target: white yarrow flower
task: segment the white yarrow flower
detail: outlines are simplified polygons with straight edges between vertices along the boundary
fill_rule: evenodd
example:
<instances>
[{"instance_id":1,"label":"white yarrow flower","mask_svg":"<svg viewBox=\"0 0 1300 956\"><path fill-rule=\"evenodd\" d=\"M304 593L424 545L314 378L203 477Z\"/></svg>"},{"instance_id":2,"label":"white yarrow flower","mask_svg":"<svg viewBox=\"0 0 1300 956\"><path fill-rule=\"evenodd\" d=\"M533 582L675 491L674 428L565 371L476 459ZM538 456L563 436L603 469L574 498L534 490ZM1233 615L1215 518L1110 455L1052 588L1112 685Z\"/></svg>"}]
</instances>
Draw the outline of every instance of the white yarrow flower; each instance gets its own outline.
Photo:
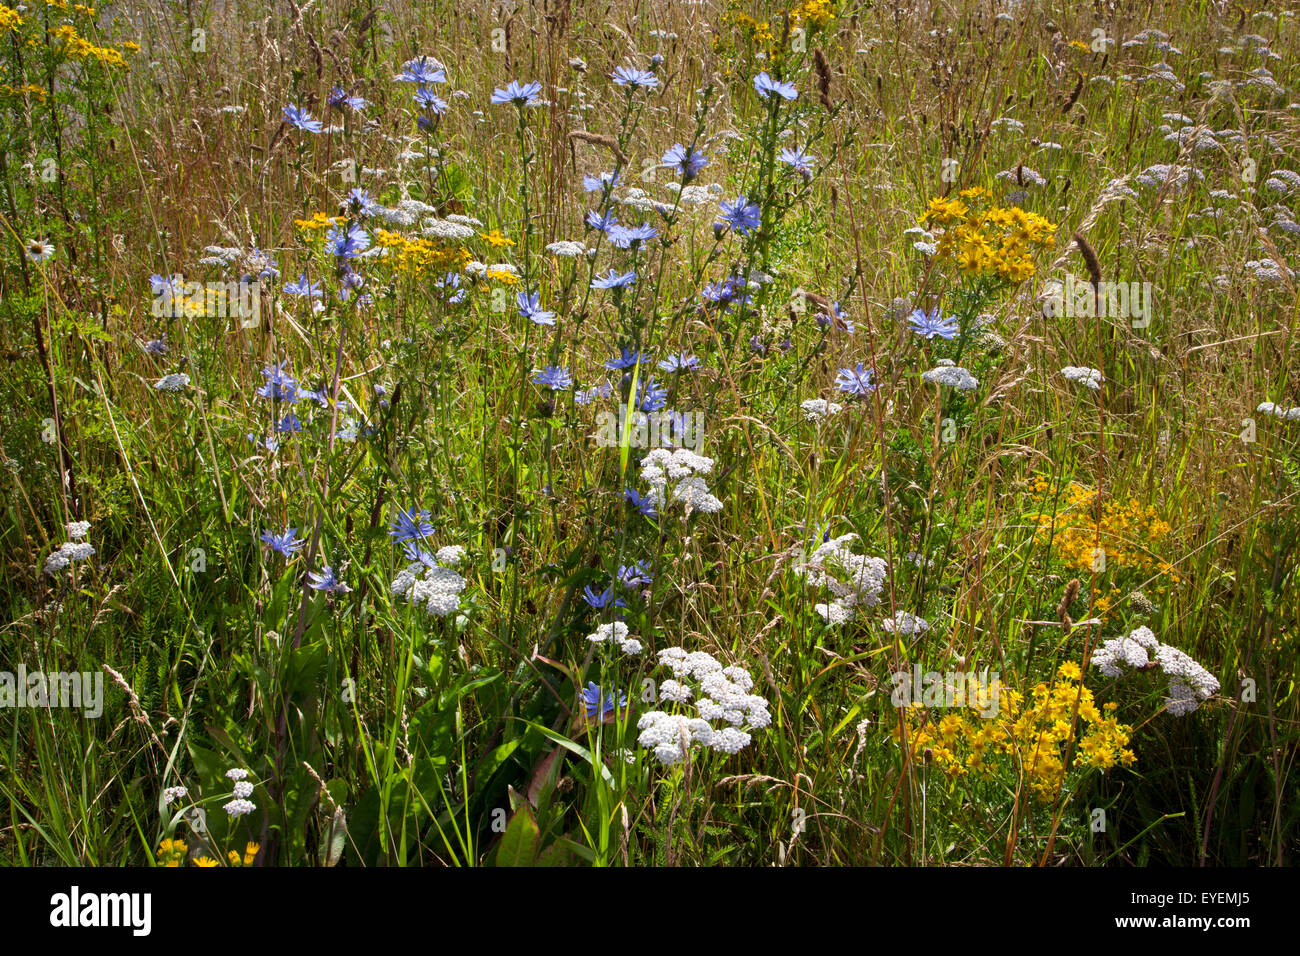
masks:
<instances>
[{"instance_id":1,"label":"white yarrow flower","mask_svg":"<svg viewBox=\"0 0 1300 956\"><path fill-rule=\"evenodd\" d=\"M972 391L978 387L978 380L965 368L941 365L922 374L922 380L932 384L945 385L961 391Z\"/></svg>"},{"instance_id":2,"label":"white yarrow flower","mask_svg":"<svg viewBox=\"0 0 1300 956\"><path fill-rule=\"evenodd\" d=\"M224 805L223 809L230 817L238 817L246 815L256 810L256 806L250 801L246 799L234 799Z\"/></svg>"},{"instance_id":3,"label":"white yarrow flower","mask_svg":"<svg viewBox=\"0 0 1300 956\"><path fill-rule=\"evenodd\" d=\"M1099 370L1087 367L1065 366L1060 372L1069 380L1085 386L1094 390L1100 390L1103 377Z\"/></svg>"},{"instance_id":4,"label":"white yarrow flower","mask_svg":"<svg viewBox=\"0 0 1300 956\"><path fill-rule=\"evenodd\" d=\"M842 405L819 398L804 401L800 404L806 420L821 422L840 413L844 409Z\"/></svg>"},{"instance_id":5,"label":"white yarrow flower","mask_svg":"<svg viewBox=\"0 0 1300 956\"><path fill-rule=\"evenodd\" d=\"M1107 640L1092 654L1091 661L1107 677L1115 678L1123 675L1125 666L1136 670L1147 670L1157 666L1169 679L1166 707L1173 716L1180 716L1190 713L1219 691L1220 683L1209 671L1184 652L1170 645L1160 642L1149 628L1144 626L1136 629L1124 637Z\"/></svg>"},{"instance_id":6,"label":"white yarrow flower","mask_svg":"<svg viewBox=\"0 0 1300 956\"><path fill-rule=\"evenodd\" d=\"M176 392L182 391L190 382L190 376L185 373L173 373L164 376L153 385L154 389L159 391Z\"/></svg>"}]
</instances>

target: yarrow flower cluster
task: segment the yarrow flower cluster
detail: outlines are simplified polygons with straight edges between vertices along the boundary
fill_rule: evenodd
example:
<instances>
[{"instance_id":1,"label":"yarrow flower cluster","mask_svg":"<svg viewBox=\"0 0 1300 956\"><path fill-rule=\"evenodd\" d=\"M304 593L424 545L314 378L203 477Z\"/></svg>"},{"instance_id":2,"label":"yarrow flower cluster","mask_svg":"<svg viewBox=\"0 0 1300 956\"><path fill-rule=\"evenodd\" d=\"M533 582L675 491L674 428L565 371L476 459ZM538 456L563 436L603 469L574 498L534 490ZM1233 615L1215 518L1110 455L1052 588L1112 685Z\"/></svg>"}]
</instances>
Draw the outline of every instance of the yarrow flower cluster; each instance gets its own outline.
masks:
<instances>
[{"instance_id":1,"label":"yarrow flower cluster","mask_svg":"<svg viewBox=\"0 0 1300 956\"><path fill-rule=\"evenodd\" d=\"M1271 416L1286 421L1295 421L1300 420L1300 407L1286 408L1271 402L1260 403L1256 410L1257 413Z\"/></svg>"},{"instance_id":2,"label":"yarrow flower cluster","mask_svg":"<svg viewBox=\"0 0 1300 956\"><path fill-rule=\"evenodd\" d=\"M682 448L669 449L658 448L650 451L641 462L641 478L651 486L650 496L656 508L662 508L667 497L667 489L670 482L675 482L671 495L671 501L684 504L687 516L692 512L715 513L722 510L722 502L711 493L702 475L712 473L714 460Z\"/></svg>"},{"instance_id":3,"label":"yarrow flower cluster","mask_svg":"<svg viewBox=\"0 0 1300 956\"><path fill-rule=\"evenodd\" d=\"M897 611L893 617L883 619L880 624L887 632L902 635L910 635L922 633L930 629L930 624L923 618L905 611Z\"/></svg>"},{"instance_id":4,"label":"yarrow flower cluster","mask_svg":"<svg viewBox=\"0 0 1300 956\"><path fill-rule=\"evenodd\" d=\"M1100 390L1103 377L1099 370L1087 367L1066 366L1060 371L1068 380L1081 384L1093 390Z\"/></svg>"},{"instance_id":5,"label":"yarrow flower cluster","mask_svg":"<svg viewBox=\"0 0 1300 956\"><path fill-rule=\"evenodd\" d=\"M658 710L645 713L638 722L638 744L652 751L660 763L671 766L684 761L695 746L732 755L752 743L751 731L769 726L771 722L768 700L752 693L754 682L748 671L740 666L726 666L706 652L687 653L681 646L659 651L659 664L671 669L675 678L663 681L659 693L664 701L684 705L695 700L696 715L674 714Z\"/></svg>"},{"instance_id":6,"label":"yarrow flower cluster","mask_svg":"<svg viewBox=\"0 0 1300 956\"><path fill-rule=\"evenodd\" d=\"M948 365L941 365L922 374L922 380L928 383L948 386L960 391L972 391L978 387L978 380L966 369L958 366Z\"/></svg>"},{"instance_id":7,"label":"yarrow flower cluster","mask_svg":"<svg viewBox=\"0 0 1300 956\"><path fill-rule=\"evenodd\" d=\"M232 781L232 800L223 805L223 809L231 817L238 817L246 815L256 810L256 806L249 798L253 794L254 785L246 779L250 772L241 768L233 768L226 772L225 776Z\"/></svg>"},{"instance_id":8,"label":"yarrow flower cluster","mask_svg":"<svg viewBox=\"0 0 1300 956\"><path fill-rule=\"evenodd\" d=\"M594 644L599 644L617 646L621 652L629 656L639 654L644 648L639 640L629 637L629 630L627 624L621 621L613 622L599 625L594 633L587 636L588 641Z\"/></svg>"},{"instance_id":9,"label":"yarrow flower cluster","mask_svg":"<svg viewBox=\"0 0 1300 956\"><path fill-rule=\"evenodd\" d=\"M153 385L154 389L158 391L177 392L182 391L190 382L190 376L185 373L173 373L164 376Z\"/></svg>"},{"instance_id":10,"label":"yarrow flower cluster","mask_svg":"<svg viewBox=\"0 0 1300 956\"><path fill-rule=\"evenodd\" d=\"M877 604L888 573L888 564L884 559L858 554L850 550L850 544L860 536L851 532L836 538L825 541L809 556L806 562L795 566L795 571L815 587L826 586L835 597L830 603L816 603L814 610L829 623L838 625L853 620L859 606L873 607Z\"/></svg>"},{"instance_id":11,"label":"yarrow flower cluster","mask_svg":"<svg viewBox=\"0 0 1300 956\"><path fill-rule=\"evenodd\" d=\"M1104 675L1114 678L1122 676L1125 666L1144 671L1159 668L1169 679L1166 709L1172 715L1181 716L1195 711L1201 704L1219 691L1220 683L1209 671L1183 651L1161 642L1147 626L1137 628L1125 637L1108 640L1092 654L1092 664L1100 669Z\"/></svg>"},{"instance_id":12,"label":"yarrow flower cluster","mask_svg":"<svg viewBox=\"0 0 1300 956\"><path fill-rule=\"evenodd\" d=\"M809 399L800 404L806 420L820 422L838 414L844 409L842 405L822 399Z\"/></svg>"},{"instance_id":13,"label":"yarrow flower cluster","mask_svg":"<svg viewBox=\"0 0 1300 956\"><path fill-rule=\"evenodd\" d=\"M404 597L412 605L423 605L429 614L444 618L459 609L460 595L467 585L466 580L449 566L458 564L464 555L464 549L458 546L450 546L439 549L434 555L430 555L413 544L407 548L407 557L413 562L395 576L390 589L395 596Z\"/></svg>"},{"instance_id":14,"label":"yarrow flower cluster","mask_svg":"<svg viewBox=\"0 0 1300 956\"><path fill-rule=\"evenodd\" d=\"M58 549L47 556L44 567L45 574L55 575L67 568L71 563L85 560L95 553L94 547L85 539L89 531L90 523L85 521L69 523L66 527L69 540L61 545Z\"/></svg>"}]
</instances>

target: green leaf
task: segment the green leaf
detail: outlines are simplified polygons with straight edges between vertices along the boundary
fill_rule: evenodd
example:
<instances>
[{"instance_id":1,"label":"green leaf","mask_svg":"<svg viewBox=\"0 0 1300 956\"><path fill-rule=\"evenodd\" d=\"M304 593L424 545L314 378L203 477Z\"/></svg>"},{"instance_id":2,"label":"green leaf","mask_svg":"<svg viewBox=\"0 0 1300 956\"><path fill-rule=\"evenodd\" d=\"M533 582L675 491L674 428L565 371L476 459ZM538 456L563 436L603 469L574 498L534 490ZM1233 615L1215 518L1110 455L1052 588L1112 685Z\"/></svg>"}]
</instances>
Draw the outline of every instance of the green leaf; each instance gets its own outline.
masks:
<instances>
[{"instance_id":1,"label":"green leaf","mask_svg":"<svg viewBox=\"0 0 1300 956\"><path fill-rule=\"evenodd\" d=\"M326 831L322 836L321 845L321 859L323 866L332 867L338 863L344 850L347 833L346 817L342 808L338 806Z\"/></svg>"},{"instance_id":2,"label":"green leaf","mask_svg":"<svg viewBox=\"0 0 1300 956\"><path fill-rule=\"evenodd\" d=\"M530 809L525 804L512 817L503 835L496 854L496 865L510 867L532 867L537 858L540 841L540 831Z\"/></svg>"}]
</instances>

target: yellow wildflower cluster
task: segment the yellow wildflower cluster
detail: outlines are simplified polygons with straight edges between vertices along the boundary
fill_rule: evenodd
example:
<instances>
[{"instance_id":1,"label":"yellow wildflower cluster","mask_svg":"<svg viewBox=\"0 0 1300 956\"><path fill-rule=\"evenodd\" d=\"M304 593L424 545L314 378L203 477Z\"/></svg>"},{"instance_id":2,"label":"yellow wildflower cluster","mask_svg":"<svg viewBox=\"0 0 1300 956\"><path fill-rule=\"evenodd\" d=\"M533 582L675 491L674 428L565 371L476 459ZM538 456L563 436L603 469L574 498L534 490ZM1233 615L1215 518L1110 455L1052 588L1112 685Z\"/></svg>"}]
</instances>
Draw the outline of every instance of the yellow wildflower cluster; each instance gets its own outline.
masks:
<instances>
[{"instance_id":1,"label":"yellow wildflower cluster","mask_svg":"<svg viewBox=\"0 0 1300 956\"><path fill-rule=\"evenodd\" d=\"M489 243L492 247L509 247L514 245L514 242L508 238L498 229L494 229L486 233L480 233L480 237Z\"/></svg>"},{"instance_id":2,"label":"yellow wildflower cluster","mask_svg":"<svg viewBox=\"0 0 1300 956\"><path fill-rule=\"evenodd\" d=\"M769 60L779 60L785 52L785 46L782 42L787 16L792 27L799 27L811 32L825 27L834 16L835 0L804 0L787 10L778 13L770 19L760 20L740 10L723 13L722 22L731 22L740 27L748 40L763 52ZM721 37L715 35L713 47L716 52L722 49Z\"/></svg>"},{"instance_id":3,"label":"yellow wildflower cluster","mask_svg":"<svg viewBox=\"0 0 1300 956\"><path fill-rule=\"evenodd\" d=\"M1093 602L1092 609L1096 617L1107 619L1111 616L1111 611L1124 597L1123 590L1117 586L1112 586L1107 593L1097 595Z\"/></svg>"},{"instance_id":4,"label":"yellow wildflower cluster","mask_svg":"<svg viewBox=\"0 0 1300 956\"><path fill-rule=\"evenodd\" d=\"M775 50L776 40L769 21L761 21L742 12L738 11L723 15L723 22L731 20L743 29L751 41L761 46L771 55Z\"/></svg>"},{"instance_id":5,"label":"yellow wildflower cluster","mask_svg":"<svg viewBox=\"0 0 1300 956\"><path fill-rule=\"evenodd\" d=\"M97 46L79 35L72 25L66 24L55 28L52 32L65 54L75 59L93 59L105 66L126 66L121 51L115 48Z\"/></svg>"},{"instance_id":6,"label":"yellow wildflower cluster","mask_svg":"<svg viewBox=\"0 0 1300 956\"><path fill-rule=\"evenodd\" d=\"M347 222L346 216L338 216L330 217L322 212L317 212L309 219L294 219L294 225L302 232L309 235Z\"/></svg>"},{"instance_id":7,"label":"yellow wildflower cluster","mask_svg":"<svg viewBox=\"0 0 1300 956\"><path fill-rule=\"evenodd\" d=\"M16 10L4 5L0 5L0 34L16 31L23 21L21 17Z\"/></svg>"},{"instance_id":8,"label":"yellow wildflower cluster","mask_svg":"<svg viewBox=\"0 0 1300 956\"><path fill-rule=\"evenodd\" d=\"M780 54L780 34L784 29L785 18L789 17L790 25L808 27L814 30L820 30L835 17L835 0L803 0L791 8L778 13L769 20L758 20L739 9L723 14L723 22L731 21L743 30L754 43L761 44L772 57ZM777 24L775 31L772 22Z\"/></svg>"},{"instance_id":9,"label":"yellow wildflower cluster","mask_svg":"<svg viewBox=\"0 0 1300 956\"><path fill-rule=\"evenodd\" d=\"M236 295L232 295L230 290L218 284L204 285L196 282L183 286L175 286L169 299L162 300L168 305L165 314L174 317L196 318L205 316L220 317L237 314L240 306Z\"/></svg>"},{"instance_id":10,"label":"yellow wildflower cluster","mask_svg":"<svg viewBox=\"0 0 1300 956\"><path fill-rule=\"evenodd\" d=\"M834 16L834 3L830 0L806 0L790 10L789 14L793 23L806 24L814 28L824 27Z\"/></svg>"},{"instance_id":11,"label":"yellow wildflower cluster","mask_svg":"<svg viewBox=\"0 0 1300 956\"><path fill-rule=\"evenodd\" d=\"M182 840L164 839L160 843L156 857L159 865L165 867L179 867L181 862L185 857L188 851L188 847Z\"/></svg>"},{"instance_id":12,"label":"yellow wildflower cluster","mask_svg":"<svg viewBox=\"0 0 1300 956\"><path fill-rule=\"evenodd\" d=\"M1120 765L1128 767L1135 763L1135 754L1127 748L1133 727L1117 722L1114 703L1097 708L1091 691L1081 684L1082 670L1076 662L1062 663L1052 684L1040 683L1033 688L1029 701L1012 689L1000 688L997 715L983 720L976 705L949 713L935 722L924 708L916 704L906 710L907 738L913 761L932 763L950 777L977 776L990 777L1009 764L1015 768L1038 799L1047 803L1058 797L1070 771L1091 768L1105 770ZM897 725L892 733L896 742L901 738Z\"/></svg>"},{"instance_id":13,"label":"yellow wildflower cluster","mask_svg":"<svg viewBox=\"0 0 1300 956\"><path fill-rule=\"evenodd\" d=\"M1050 544L1057 559L1071 570L1103 572L1112 566L1132 568L1142 573L1167 575L1173 584L1181 583L1181 578L1169 563L1156 556L1153 551L1170 533L1172 527L1149 506L1143 507L1134 497L1124 501L1114 497L1098 502L1096 491L1071 481L1053 511L1032 513L1027 517L1037 525L1035 540L1040 545ZM1047 476L1038 475L1029 482L1030 493L1038 502L1047 499L1052 494L1052 482Z\"/></svg>"},{"instance_id":14,"label":"yellow wildflower cluster","mask_svg":"<svg viewBox=\"0 0 1300 956\"><path fill-rule=\"evenodd\" d=\"M958 198L936 197L930 201L919 222L931 227L940 227L938 238L938 256L956 262L964 274L972 276L997 276L1014 285L1032 277L1036 270L1033 255L1037 249L1051 244L1057 227L1045 218L1017 207L988 206L985 202L991 195L987 189L975 187L960 192Z\"/></svg>"},{"instance_id":15,"label":"yellow wildflower cluster","mask_svg":"<svg viewBox=\"0 0 1300 956\"><path fill-rule=\"evenodd\" d=\"M420 274L430 271L459 271L472 258L468 250L459 246L447 246L431 240L419 238L413 239L382 229L375 229L375 244L388 251L388 260L400 271L412 274Z\"/></svg>"},{"instance_id":16,"label":"yellow wildflower cluster","mask_svg":"<svg viewBox=\"0 0 1300 956\"><path fill-rule=\"evenodd\" d=\"M227 854L228 860L231 866L251 866L260 850L260 844L253 842L248 842L241 858L237 851L231 849Z\"/></svg>"},{"instance_id":17,"label":"yellow wildflower cluster","mask_svg":"<svg viewBox=\"0 0 1300 956\"><path fill-rule=\"evenodd\" d=\"M157 858L158 864L164 867L180 867L188 854L188 847L182 840L165 839L160 842ZM237 850L230 850L227 854L228 865L232 867L249 866L253 863L261 847L258 843L248 842L242 855ZM209 868L221 865L219 861L207 855L200 855L193 858L192 862L196 867Z\"/></svg>"},{"instance_id":18,"label":"yellow wildflower cluster","mask_svg":"<svg viewBox=\"0 0 1300 956\"><path fill-rule=\"evenodd\" d=\"M33 84L28 84L18 87L12 86L8 84L0 84L0 95L18 98L23 98L29 94L39 100L43 101L45 96L45 89Z\"/></svg>"}]
</instances>

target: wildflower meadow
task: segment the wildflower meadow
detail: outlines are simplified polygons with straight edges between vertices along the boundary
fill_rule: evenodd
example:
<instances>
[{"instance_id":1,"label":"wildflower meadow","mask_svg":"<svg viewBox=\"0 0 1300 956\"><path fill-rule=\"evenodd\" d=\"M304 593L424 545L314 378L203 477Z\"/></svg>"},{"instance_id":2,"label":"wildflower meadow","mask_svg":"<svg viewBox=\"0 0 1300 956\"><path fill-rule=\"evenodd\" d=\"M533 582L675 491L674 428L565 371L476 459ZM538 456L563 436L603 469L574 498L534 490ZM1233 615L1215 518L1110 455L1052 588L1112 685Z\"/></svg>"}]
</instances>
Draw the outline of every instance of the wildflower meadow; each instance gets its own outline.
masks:
<instances>
[{"instance_id":1,"label":"wildflower meadow","mask_svg":"<svg viewBox=\"0 0 1300 956\"><path fill-rule=\"evenodd\" d=\"M1290 4L1021 0L618 0L194 0L0 0L0 831L0 862L21 867L1273 867L1294 865L1300 846L1300 364L1300 21Z\"/></svg>"}]
</instances>

